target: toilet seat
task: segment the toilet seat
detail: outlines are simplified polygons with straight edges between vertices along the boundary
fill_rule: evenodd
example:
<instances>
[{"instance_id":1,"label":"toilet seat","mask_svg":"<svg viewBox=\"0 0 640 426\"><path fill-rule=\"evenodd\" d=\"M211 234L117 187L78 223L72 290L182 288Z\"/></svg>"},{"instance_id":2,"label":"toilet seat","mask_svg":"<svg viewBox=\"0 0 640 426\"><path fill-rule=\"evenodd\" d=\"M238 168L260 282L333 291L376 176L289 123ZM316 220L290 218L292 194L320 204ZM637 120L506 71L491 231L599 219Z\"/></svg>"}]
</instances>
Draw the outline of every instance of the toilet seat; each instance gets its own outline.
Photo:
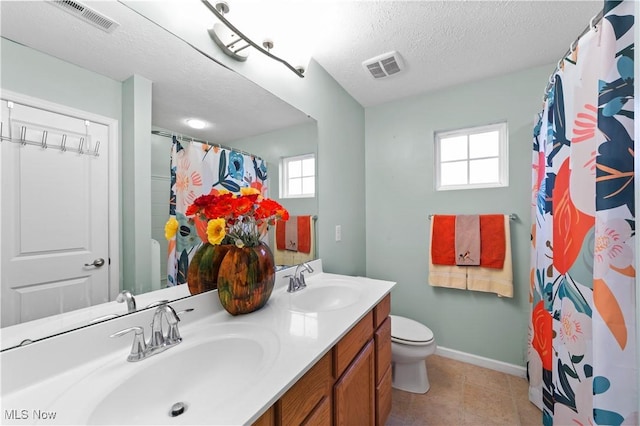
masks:
<instances>
[{"instance_id":1,"label":"toilet seat","mask_svg":"<svg viewBox=\"0 0 640 426\"><path fill-rule=\"evenodd\" d=\"M391 338L392 342L408 345L412 345L419 346L426 345L432 342L434 338L433 332L426 326L414 320L400 316L390 315L391 319Z\"/></svg>"}]
</instances>

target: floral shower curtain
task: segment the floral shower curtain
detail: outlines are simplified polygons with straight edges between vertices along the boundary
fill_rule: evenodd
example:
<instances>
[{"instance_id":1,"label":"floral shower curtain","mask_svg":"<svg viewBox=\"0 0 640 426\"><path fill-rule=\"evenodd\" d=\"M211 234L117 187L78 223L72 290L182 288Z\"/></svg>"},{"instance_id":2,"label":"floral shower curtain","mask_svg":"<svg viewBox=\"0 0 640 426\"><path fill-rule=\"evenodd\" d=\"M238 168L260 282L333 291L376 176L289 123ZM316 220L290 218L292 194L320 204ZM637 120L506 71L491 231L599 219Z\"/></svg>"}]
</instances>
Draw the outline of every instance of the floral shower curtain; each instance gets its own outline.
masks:
<instances>
[{"instance_id":1,"label":"floral shower curtain","mask_svg":"<svg viewBox=\"0 0 640 426\"><path fill-rule=\"evenodd\" d=\"M196 142L181 143L174 136L171 159L170 217L174 217L179 225L177 234L168 241L168 253L167 286L173 286L186 283L189 261L206 238L206 224L201 223L191 224L185 215L186 208L200 195L214 193L220 189L225 189L238 194L241 187L252 187L260 190L263 196L267 198L267 165L265 161L257 157L235 151Z\"/></svg>"},{"instance_id":2,"label":"floral shower curtain","mask_svg":"<svg viewBox=\"0 0 640 426\"><path fill-rule=\"evenodd\" d=\"M634 1L605 1L602 22L582 37L573 52L563 60L551 81L552 85L534 130L533 148L532 247L530 298L532 305L527 366L530 385L529 398L543 410L543 424L594 424L603 425L638 424L637 401L638 396L635 288L636 267L634 260L637 244L634 199L634 63Z\"/></svg>"}]
</instances>

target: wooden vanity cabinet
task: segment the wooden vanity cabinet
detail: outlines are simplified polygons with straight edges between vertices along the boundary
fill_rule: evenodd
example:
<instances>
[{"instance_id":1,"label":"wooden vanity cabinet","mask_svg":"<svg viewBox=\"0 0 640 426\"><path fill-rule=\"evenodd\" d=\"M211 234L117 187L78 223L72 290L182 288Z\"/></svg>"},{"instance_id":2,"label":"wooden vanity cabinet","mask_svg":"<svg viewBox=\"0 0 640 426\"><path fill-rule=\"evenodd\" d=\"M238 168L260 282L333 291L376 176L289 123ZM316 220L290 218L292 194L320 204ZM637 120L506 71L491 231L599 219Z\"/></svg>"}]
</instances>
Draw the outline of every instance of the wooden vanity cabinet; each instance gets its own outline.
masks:
<instances>
[{"instance_id":1,"label":"wooden vanity cabinet","mask_svg":"<svg viewBox=\"0 0 640 426\"><path fill-rule=\"evenodd\" d=\"M388 295L364 317L328 352L272 406L253 424L261 426L319 425L384 425L391 410L391 346L390 295Z\"/></svg>"}]
</instances>

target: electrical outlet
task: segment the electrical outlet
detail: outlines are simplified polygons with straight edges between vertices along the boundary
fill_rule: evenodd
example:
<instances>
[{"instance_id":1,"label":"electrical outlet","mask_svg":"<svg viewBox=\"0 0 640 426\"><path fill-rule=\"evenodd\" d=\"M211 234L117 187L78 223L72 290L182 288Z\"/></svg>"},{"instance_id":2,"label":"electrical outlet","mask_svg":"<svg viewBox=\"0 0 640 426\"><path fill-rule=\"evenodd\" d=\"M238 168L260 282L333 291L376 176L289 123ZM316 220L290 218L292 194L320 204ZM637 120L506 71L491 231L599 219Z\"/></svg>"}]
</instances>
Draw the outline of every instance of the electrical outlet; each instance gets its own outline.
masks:
<instances>
[{"instance_id":1,"label":"electrical outlet","mask_svg":"<svg viewBox=\"0 0 640 426\"><path fill-rule=\"evenodd\" d=\"M336 225L335 230L335 240L336 242L340 242L341 240L341 225Z\"/></svg>"}]
</instances>

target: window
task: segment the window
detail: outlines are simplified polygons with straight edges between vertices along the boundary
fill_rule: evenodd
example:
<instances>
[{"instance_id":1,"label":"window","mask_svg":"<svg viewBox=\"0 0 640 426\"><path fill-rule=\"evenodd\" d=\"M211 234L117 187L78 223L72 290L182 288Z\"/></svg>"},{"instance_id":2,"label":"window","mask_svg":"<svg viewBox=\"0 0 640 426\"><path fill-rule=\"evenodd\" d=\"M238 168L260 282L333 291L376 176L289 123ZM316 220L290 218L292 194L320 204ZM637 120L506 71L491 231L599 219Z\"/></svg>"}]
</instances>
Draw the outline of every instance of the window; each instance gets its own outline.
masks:
<instances>
[{"instance_id":1,"label":"window","mask_svg":"<svg viewBox=\"0 0 640 426\"><path fill-rule=\"evenodd\" d=\"M315 197L315 154L308 154L299 156L282 158L280 173L281 177L280 182L280 198L292 198Z\"/></svg>"},{"instance_id":2,"label":"window","mask_svg":"<svg viewBox=\"0 0 640 426\"><path fill-rule=\"evenodd\" d=\"M508 163L507 122L495 124L444 132L435 132L435 152L436 190L445 190L501 187L508 186Z\"/></svg>"}]
</instances>

